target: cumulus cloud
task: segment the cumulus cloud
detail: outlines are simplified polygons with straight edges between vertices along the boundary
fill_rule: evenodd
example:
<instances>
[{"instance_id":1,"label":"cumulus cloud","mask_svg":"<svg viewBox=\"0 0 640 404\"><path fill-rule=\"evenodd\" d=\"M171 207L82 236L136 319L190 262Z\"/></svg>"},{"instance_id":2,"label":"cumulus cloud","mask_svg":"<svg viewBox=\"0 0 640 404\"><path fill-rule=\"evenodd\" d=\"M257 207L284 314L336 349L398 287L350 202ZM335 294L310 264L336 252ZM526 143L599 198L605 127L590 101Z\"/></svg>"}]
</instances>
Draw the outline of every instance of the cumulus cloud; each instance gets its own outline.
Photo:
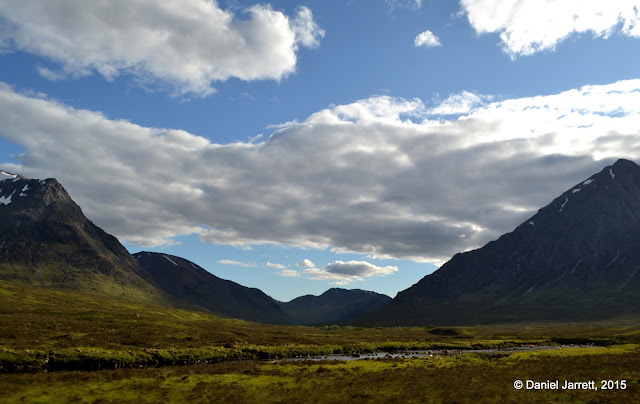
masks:
<instances>
[{"instance_id":1,"label":"cumulus cloud","mask_svg":"<svg viewBox=\"0 0 640 404\"><path fill-rule=\"evenodd\" d=\"M237 14L220 8L216 1L200 0L113 0L102 2L78 0L5 0L0 3L0 49L16 49L44 57L58 64L59 72L47 67L38 67L41 76L55 80L67 76L75 77L98 73L110 80L122 74L131 74L144 83L171 89L176 94L210 95L214 90L212 82L236 78L243 80L280 79L295 71L299 47L317 47L325 32L314 22L311 10L305 7L299 7L295 16L290 17L265 5L255 5Z\"/></svg>"},{"instance_id":2,"label":"cumulus cloud","mask_svg":"<svg viewBox=\"0 0 640 404\"><path fill-rule=\"evenodd\" d=\"M491 97L476 94L466 91L456 94L452 94L435 107L428 110L428 114L433 115L451 115L466 114L478 107L486 103Z\"/></svg>"},{"instance_id":3,"label":"cumulus cloud","mask_svg":"<svg viewBox=\"0 0 640 404\"><path fill-rule=\"evenodd\" d=\"M6 85L0 85L0 136L23 147L25 153L0 168L34 178L57 177L92 221L124 241L142 246L166 244L178 235L197 234L207 242L243 247L272 243L309 248L331 248L377 256L441 262L458 252L476 248L517 226L556 196L620 157L640 161L640 80L628 80L605 85L586 86L552 95L490 101L486 98L457 110L465 112L454 116L432 114L439 106L420 101L382 96L331 107L278 129L265 141L218 144L178 129L150 128L110 118L96 112L76 109L52 100L17 92ZM325 276L346 276L336 272L324 271Z\"/></svg>"},{"instance_id":4,"label":"cumulus cloud","mask_svg":"<svg viewBox=\"0 0 640 404\"><path fill-rule=\"evenodd\" d=\"M419 47L436 47L441 46L440 39L430 31L426 30L415 37L414 42L414 46Z\"/></svg>"},{"instance_id":5,"label":"cumulus cloud","mask_svg":"<svg viewBox=\"0 0 640 404\"><path fill-rule=\"evenodd\" d=\"M588 33L595 37L606 38L615 33L632 37L640 37L640 9L636 0L611 0L606 2L598 0L585 0L569 2L560 0L461 0L462 11L466 14L471 25L477 33L499 33L505 51L513 57L520 55L530 55L538 51L555 49L556 45L574 34L583 34Z\"/></svg>"},{"instance_id":6,"label":"cumulus cloud","mask_svg":"<svg viewBox=\"0 0 640 404\"><path fill-rule=\"evenodd\" d=\"M276 269L280 269L282 270L286 269L286 266L281 264L268 262L266 264L267 268L268 267Z\"/></svg>"},{"instance_id":7,"label":"cumulus cloud","mask_svg":"<svg viewBox=\"0 0 640 404\"><path fill-rule=\"evenodd\" d=\"M313 262L308 259L304 259L303 261L297 264L298 267L307 268L311 268L316 266Z\"/></svg>"},{"instance_id":8,"label":"cumulus cloud","mask_svg":"<svg viewBox=\"0 0 640 404\"><path fill-rule=\"evenodd\" d=\"M367 277L382 276L386 276L398 271L398 268L394 266L379 267L368 262L364 261L350 261L346 262L340 261L336 261L321 268L309 268L302 271L306 274L310 275L311 279L320 280L330 280L333 284L344 285L356 281L360 281Z\"/></svg>"},{"instance_id":9,"label":"cumulus cloud","mask_svg":"<svg viewBox=\"0 0 640 404\"><path fill-rule=\"evenodd\" d=\"M256 265L252 263L248 263L239 261L229 260L221 260L217 262L224 265L230 265L244 267L255 267Z\"/></svg>"},{"instance_id":10,"label":"cumulus cloud","mask_svg":"<svg viewBox=\"0 0 640 404\"><path fill-rule=\"evenodd\" d=\"M297 271L295 270L285 269L281 271L276 273L278 275L284 277L301 277L301 274Z\"/></svg>"}]
</instances>

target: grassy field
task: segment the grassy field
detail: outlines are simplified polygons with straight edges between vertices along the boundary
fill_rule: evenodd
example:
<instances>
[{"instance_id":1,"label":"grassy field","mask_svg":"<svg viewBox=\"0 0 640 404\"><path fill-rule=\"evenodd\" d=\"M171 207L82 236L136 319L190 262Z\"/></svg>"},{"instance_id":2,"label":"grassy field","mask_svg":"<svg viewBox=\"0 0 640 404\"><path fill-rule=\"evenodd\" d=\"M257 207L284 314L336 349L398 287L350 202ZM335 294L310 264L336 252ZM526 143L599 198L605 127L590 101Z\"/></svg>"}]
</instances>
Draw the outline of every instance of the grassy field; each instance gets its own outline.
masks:
<instances>
[{"instance_id":1,"label":"grassy field","mask_svg":"<svg viewBox=\"0 0 640 404\"><path fill-rule=\"evenodd\" d=\"M367 402L382 403L475 403L482 402L505 403L549 402L572 403L631 403L640 401L640 352L637 345L623 345L609 348L587 348L507 354L466 354L455 356L418 359L370 360L340 362L270 362L248 361L141 369L122 369L106 371L66 371L30 374L7 374L0 377L0 401L8 403L64 403L69 402L92 403L161 403L166 402L185 403L321 403L338 402L361 403ZM593 379L598 390L518 390L513 387L515 379L541 381L558 379L563 386L564 380L586 382ZM602 390L601 380L626 380L626 389Z\"/></svg>"},{"instance_id":2,"label":"grassy field","mask_svg":"<svg viewBox=\"0 0 640 404\"><path fill-rule=\"evenodd\" d=\"M406 328L301 327L263 325L161 306L145 305L0 281L0 402L237 402L476 402L480 400L498 402L639 402L640 324L631 317L603 323L547 324L515 324L495 326L442 328L433 326ZM314 363L270 362L251 360L337 353L368 352L375 350L452 348L467 349L508 347L526 344L573 344L596 344L591 348L566 348L550 351L482 354L476 353L428 358ZM517 390L512 386L516 379L542 381L551 380L594 381L598 388L602 380L626 380L626 389L589 391L548 390L544 391Z\"/></svg>"}]
</instances>

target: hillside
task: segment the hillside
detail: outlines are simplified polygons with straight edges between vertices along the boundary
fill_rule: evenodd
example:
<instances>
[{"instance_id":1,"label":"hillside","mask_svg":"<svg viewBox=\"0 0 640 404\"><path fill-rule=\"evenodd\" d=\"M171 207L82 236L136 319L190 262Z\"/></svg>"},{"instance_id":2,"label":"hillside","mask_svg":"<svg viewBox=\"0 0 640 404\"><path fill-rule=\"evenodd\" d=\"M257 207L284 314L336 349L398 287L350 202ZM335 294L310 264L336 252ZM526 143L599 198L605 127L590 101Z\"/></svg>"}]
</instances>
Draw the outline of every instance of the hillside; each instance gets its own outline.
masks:
<instances>
[{"instance_id":1,"label":"hillside","mask_svg":"<svg viewBox=\"0 0 640 404\"><path fill-rule=\"evenodd\" d=\"M388 304L391 298L385 295L358 289L349 290L340 288L333 288L328 290L319 296L307 295L296 298L288 302L281 302L279 303L284 312L301 324L329 324L348 319L382 308Z\"/></svg>"},{"instance_id":2,"label":"hillside","mask_svg":"<svg viewBox=\"0 0 640 404\"><path fill-rule=\"evenodd\" d=\"M163 291L185 302L205 308L213 313L229 317L264 323L283 324L293 324L292 320L281 310L276 301L258 289L245 287L229 280L220 279L194 263L176 256L145 251L132 255L144 270L155 279L155 284Z\"/></svg>"},{"instance_id":3,"label":"hillside","mask_svg":"<svg viewBox=\"0 0 640 404\"><path fill-rule=\"evenodd\" d=\"M50 287L159 303L169 301L168 296L152 286L153 280L137 263L115 237L108 234L85 217L82 211L59 182L52 178L44 180L30 179L4 172L3 177L11 177L0 182L0 279Z\"/></svg>"},{"instance_id":4,"label":"hillside","mask_svg":"<svg viewBox=\"0 0 640 404\"><path fill-rule=\"evenodd\" d=\"M640 308L640 248L640 166L628 160L621 160L567 190L512 231L476 250L456 255L440 268L397 296L386 308L356 320L356 324L382 325L439 324L446 325L488 323L516 321L566 321L604 319L635 314Z\"/></svg>"}]
</instances>

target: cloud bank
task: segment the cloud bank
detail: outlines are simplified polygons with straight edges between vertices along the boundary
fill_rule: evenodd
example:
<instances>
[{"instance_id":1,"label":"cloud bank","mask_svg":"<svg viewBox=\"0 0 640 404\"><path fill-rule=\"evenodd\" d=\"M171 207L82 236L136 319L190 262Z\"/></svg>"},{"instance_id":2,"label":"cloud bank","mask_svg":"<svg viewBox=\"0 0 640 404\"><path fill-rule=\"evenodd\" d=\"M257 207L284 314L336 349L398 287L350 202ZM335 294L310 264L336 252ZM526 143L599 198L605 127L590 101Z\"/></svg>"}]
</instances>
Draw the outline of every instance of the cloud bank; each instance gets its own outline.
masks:
<instances>
[{"instance_id":1,"label":"cloud bank","mask_svg":"<svg viewBox=\"0 0 640 404\"><path fill-rule=\"evenodd\" d=\"M91 111L72 108L56 101L20 93L5 85L0 85L0 136L24 147L24 154L0 167L33 178L57 177L92 220L124 241L146 247L170 243L176 235L198 234L204 242L241 246L274 243L310 248L322 248L439 263L462 251L479 247L511 230L561 193L620 157L640 161L640 80L628 80L605 85L592 85L552 95L491 101L489 97L462 93L448 98L440 105L385 96L366 99L321 110L302 120L284 125L262 143L240 142L220 145L182 130L146 127ZM433 115L434 111L448 113L458 103L457 115ZM460 99L473 102L451 102Z\"/></svg>"},{"instance_id":2,"label":"cloud bank","mask_svg":"<svg viewBox=\"0 0 640 404\"><path fill-rule=\"evenodd\" d=\"M543 50L554 50L558 44L574 34L589 34L594 37L607 38L614 34L618 34L633 37L640 37L640 8L636 0L611 0L607 1L593 0L568 1L556 0L461 0L462 12L466 14L471 25L478 34L489 33L499 33L505 52L514 57L521 55L530 55Z\"/></svg>"},{"instance_id":3,"label":"cloud bank","mask_svg":"<svg viewBox=\"0 0 640 404\"><path fill-rule=\"evenodd\" d=\"M200 0L116 0L104 1L66 0L5 0L0 3L0 50L19 50L47 58L59 64L59 70L43 67L38 68L41 75L54 81L70 76L84 76L97 72L109 81L122 74L131 74L144 84L169 88L176 95L189 94L204 96L214 93L213 82L236 78L243 80L280 79L295 71L299 47L317 47L325 32L314 22L311 10L300 6L295 15L290 17L265 5L255 5L237 14L221 9L216 1Z\"/></svg>"}]
</instances>

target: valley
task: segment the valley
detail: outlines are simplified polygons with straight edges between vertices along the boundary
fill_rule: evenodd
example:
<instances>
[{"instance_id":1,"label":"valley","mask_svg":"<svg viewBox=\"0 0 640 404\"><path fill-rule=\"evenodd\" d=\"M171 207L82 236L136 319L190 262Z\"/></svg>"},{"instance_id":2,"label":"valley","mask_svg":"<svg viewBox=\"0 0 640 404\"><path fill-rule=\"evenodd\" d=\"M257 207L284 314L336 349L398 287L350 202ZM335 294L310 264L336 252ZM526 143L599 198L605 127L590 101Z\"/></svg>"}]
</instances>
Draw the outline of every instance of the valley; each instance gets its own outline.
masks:
<instances>
[{"instance_id":1,"label":"valley","mask_svg":"<svg viewBox=\"0 0 640 404\"><path fill-rule=\"evenodd\" d=\"M0 257L0 402L185 402L283 402L504 402L633 402L640 399L640 332L636 240L640 166L622 159L560 196L513 231L479 249L456 255L440 269L393 298L365 290L332 288L319 296L307 295L281 303L261 291L219 278L186 258L146 250L130 255L117 239L91 223L57 180L30 180L19 176L0 182ZM588 390L550 388L557 385L591 386ZM521 382L546 388L515 387Z\"/></svg>"},{"instance_id":2,"label":"valley","mask_svg":"<svg viewBox=\"0 0 640 404\"><path fill-rule=\"evenodd\" d=\"M330 399L358 402L410 402L449 401L472 402L481 396L489 401L526 402L545 402L549 400L603 402L640 399L640 372L636 365L640 359L640 322L634 316L601 322L527 323L444 328L433 326L411 327L291 326L260 324L170 307L129 302L117 299L0 281L0 402L121 402L135 399L140 402L182 402L186 396L189 402L325 402ZM628 381L625 390L587 392L583 391L537 392L516 390L511 386L516 378L541 380L552 379L591 380L618 378ZM436 354L432 357L365 359L370 351L417 350L469 350L463 355ZM271 362L274 358L361 354L361 360ZM541 346L580 345L549 350L499 351L500 348Z\"/></svg>"}]
</instances>

